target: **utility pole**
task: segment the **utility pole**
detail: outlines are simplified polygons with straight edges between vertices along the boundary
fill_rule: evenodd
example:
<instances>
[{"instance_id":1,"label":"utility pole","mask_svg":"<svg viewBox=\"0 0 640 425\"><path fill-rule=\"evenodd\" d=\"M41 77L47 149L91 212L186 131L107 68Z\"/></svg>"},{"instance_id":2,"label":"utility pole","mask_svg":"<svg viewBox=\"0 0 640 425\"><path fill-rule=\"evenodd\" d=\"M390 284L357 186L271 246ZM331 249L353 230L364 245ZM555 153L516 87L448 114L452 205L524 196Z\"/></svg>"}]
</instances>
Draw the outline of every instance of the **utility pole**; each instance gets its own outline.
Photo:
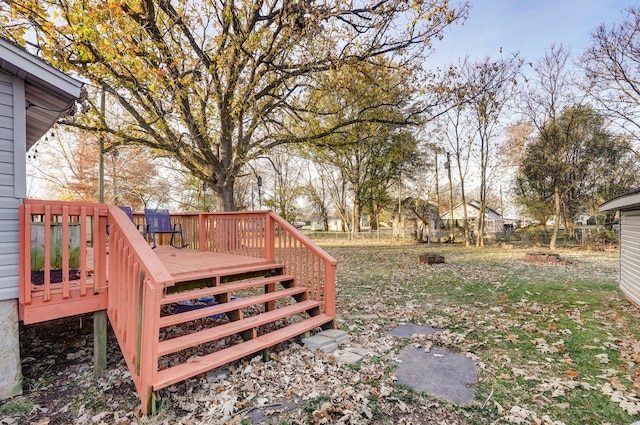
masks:
<instances>
[{"instance_id":1,"label":"utility pole","mask_svg":"<svg viewBox=\"0 0 640 425\"><path fill-rule=\"evenodd\" d=\"M99 184L98 203L104 203L104 136L101 132L99 139ZM103 88L101 95L101 112L102 118L104 121L104 117L106 106L105 92Z\"/></svg>"},{"instance_id":2,"label":"utility pole","mask_svg":"<svg viewBox=\"0 0 640 425\"><path fill-rule=\"evenodd\" d=\"M440 217L440 199L439 180L438 173L439 175L438 160L438 149L434 147L435 165L435 178L436 200L437 214L434 221L436 223L437 233L437 241L439 245L441 242L440 231L439 227Z\"/></svg>"},{"instance_id":3,"label":"utility pole","mask_svg":"<svg viewBox=\"0 0 640 425\"><path fill-rule=\"evenodd\" d=\"M106 368L107 323L107 317L106 310L99 310L94 313L93 323L94 329L94 370L97 375L102 375ZM104 203L104 136L101 132L99 139L99 188L98 199L99 203ZM106 106L105 92L103 88L101 95L101 110L102 120L104 120Z\"/></svg>"}]
</instances>

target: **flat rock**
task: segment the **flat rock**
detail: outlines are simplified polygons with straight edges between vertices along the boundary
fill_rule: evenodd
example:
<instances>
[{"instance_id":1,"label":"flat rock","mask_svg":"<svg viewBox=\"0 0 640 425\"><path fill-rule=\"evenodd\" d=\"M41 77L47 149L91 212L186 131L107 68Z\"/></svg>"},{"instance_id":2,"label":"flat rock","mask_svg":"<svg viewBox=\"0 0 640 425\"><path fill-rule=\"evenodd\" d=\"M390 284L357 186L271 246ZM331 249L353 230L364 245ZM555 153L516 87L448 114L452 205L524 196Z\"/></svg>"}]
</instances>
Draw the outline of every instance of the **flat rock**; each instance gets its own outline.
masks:
<instances>
[{"instance_id":1,"label":"flat rock","mask_svg":"<svg viewBox=\"0 0 640 425\"><path fill-rule=\"evenodd\" d=\"M280 402L262 406L258 406L251 409L242 417L245 418L250 419L252 424L259 424L270 420L281 415L282 414L295 409L304 405L306 403L302 400L295 400L291 401L283 400Z\"/></svg>"},{"instance_id":2,"label":"flat rock","mask_svg":"<svg viewBox=\"0 0 640 425\"><path fill-rule=\"evenodd\" d=\"M363 358L364 357L360 355L355 353L347 353L336 357L336 362L340 364L352 364L360 362Z\"/></svg>"},{"instance_id":3,"label":"flat rock","mask_svg":"<svg viewBox=\"0 0 640 425\"><path fill-rule=\"evenodd\" d=\"M392 336L406 338L410 338L416 334L424 334L429 335L437 332L441 332L443 329L432 327L428 325L405 324L401 324L390 330L387 333Z\"/></svg>"},{"instance_id":4,"label":"flat rock","mask_svg":"<svg viewBox=\"0 0 640 425\"><path fill-rule=\"evenodd\" d=\"M338 348L338 346L334 339L319 335L315 335L304 339L302 341L308 349L314 351L319 349L325 352L329 352L334 350Z\"/></svg>"},{"instance_id":5,"label":"flat rock","mask_svg":"<svg viewBox=\"0 0 640 425\"><path fill-rule=\"evenodd\" d=\"M350 338L347 332L339 330L333 329L329 329L321 332L317 334L317 335L325 337L332 339L337 343L340 344L348 341Z\"/></svg>"},{"instance_id":6,"label":"flat rock","mask_svg":"<svg viewBox=\"0 0 640 425\"><path fill-rule=\"evenodd\" d=\"M360 345L357 344L353 346L352 347L353 352L363 357L365 357L374 352L374 350L373 349L364 347Z\"/></svg>"},{"instance_id":7,"label":"flat rock","mask_svg":"<svg viewBox=\"0 0 640 425\"><path fill-rule=\"evenodd\" d=\"M408 386L418 391L424 392L438 398L462 405L469 405L473 402L475 395L475 387L477 380L476 373L478 366L474 361L465 355L432 348L429 352L425 352L423 348L417 348L413 346L408 346L400 354L400 361L396 374L397 382Z\"/></svg>"}]
</instances>

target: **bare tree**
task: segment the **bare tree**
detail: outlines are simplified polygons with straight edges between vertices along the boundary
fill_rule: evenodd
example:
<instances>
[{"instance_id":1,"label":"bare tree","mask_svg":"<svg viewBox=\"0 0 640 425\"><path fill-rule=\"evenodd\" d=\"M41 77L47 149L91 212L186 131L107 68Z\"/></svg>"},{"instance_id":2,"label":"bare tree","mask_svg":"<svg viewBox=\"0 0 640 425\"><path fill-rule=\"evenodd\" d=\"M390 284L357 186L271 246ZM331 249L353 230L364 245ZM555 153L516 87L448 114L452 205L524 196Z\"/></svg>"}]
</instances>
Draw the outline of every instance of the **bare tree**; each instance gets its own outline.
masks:
<instances>
[{"instance_id":1,"label":"bare tree","mask_svg":"<svg viewBox=\"0 0 640 425\"><path fill-rule=\"evenodd\" d=\"M477 246L484 246L485 220L485 213L487 206L488 190L490 178L490 163L498 156L495 151L496 143L495 139L498 131L500 122L504 117L504 110L508 103L515 95L521 67L523 62L516 53L496 60L488 58L479 63L471 64L462 70L467 82L470 98L470 105L475 121L475 128L479 143L478 149L480 168L480 192L479 202L480 212L478 220L478 233L476 241Z\"/></svg>"},{"instance_id":2,"label":"bare tree","mask_svg":"<svg viewBox=\"0 0 640 425\"><path fill-rule=\"evenodd\" d=\"M633 136L636 142L640 140L640 7L636 5L625 9L619 22L611 27L601 24L591 34L591 45L583 52L580 63L584 70L586 77L586 83L584 87L596 102L598 107L620 124L623 129ZM640 154L636 149L635 153L639 158Z\"/></svg>"},{"instance_id":3,"label":"bare tree","mask_svg":"<svg viewBox=\"0 0 640 425\"><path fill-rule=\"evenodd\" d=\"M546 52L544 57L537 61L533 67L534 74L529 88L523 95L523 111L529 122L536 130L538 137L548 146L555 146L557 147L548 153L557 157L565 156L563 149L561 129L558 125L558 121L563 110L569 105L580 105L581 101L576 96L574 77L569 67L570 51L561 45L554 44ZM548 178L553 180L552 188L553 212L555 219L554 227L550 243L550 249L555 249L559 232L561 217L562 196L561 169L549 173Z\"/></svg>"},{"instance_id":4,"label":"bare tree","mask_svg":"<svg viewBox=\"0 0 640 425\"><path fill-rule=\"evenodd\" d=\"M468 102L469 88L461 71L469 66L468 58L464 58L456 68L452 66L445 70L442 84L450 94L452 107L434 121L437 137L442 139L442 144L435 147L438 153L451 152L457 166L461 200L463 207L463 226L465 246L470 246L471 238L468 216L466 191L465 184L469 168L469 163L474 146L475 138L475 127L469 117L470 107ZM444 167L452 167L451 163L447 162Z\"/></svg>"},{"instance_id":5,"label":"bare tree","mask_svg":"<svg viewBox=\"0 0 640 425\"><path fill-rule=\"evenodd\" d=\"M280 215L287 220L292 222L298 219L298 206L303 194L304 189L302 172L304 168L301 159L283 149L278 149L271 152L270 156L266 159L260 160L267 165L259 167L263 172L261 174L266 193L263 203L268 207Z\"/></svg>"},{"instance_id":6,"label":"bare tree","mask_svg":"<svg viewBox=\"0 0 640 425\"><path fill-rule=\"evenodd\" d=\"M317 165L310 163L308 165L308 179L305 186L305 193L312 216L320 220L324 231L328 231L329 229L330 208L329 201L330 198L327 177Z\"/></svg>"}]
</instances>

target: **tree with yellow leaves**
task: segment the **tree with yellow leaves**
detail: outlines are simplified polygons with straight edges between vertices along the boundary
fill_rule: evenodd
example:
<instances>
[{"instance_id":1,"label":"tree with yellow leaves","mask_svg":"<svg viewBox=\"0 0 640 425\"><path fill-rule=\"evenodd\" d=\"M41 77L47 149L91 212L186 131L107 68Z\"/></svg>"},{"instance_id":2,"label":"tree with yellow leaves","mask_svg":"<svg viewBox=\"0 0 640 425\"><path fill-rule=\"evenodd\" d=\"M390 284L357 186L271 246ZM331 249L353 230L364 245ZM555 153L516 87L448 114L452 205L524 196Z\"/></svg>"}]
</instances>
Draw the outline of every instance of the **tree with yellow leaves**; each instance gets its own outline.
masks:
<instances>
[{"instance_id":1,"label":"tree with yellow leaves","mask_svg":"<svg viewBox=\"0 0 640 425\"><path fill-rule=\"evenodd\" d=\"M332 115L335 111L325 105L316 105L306 102L318 76L382 56L397 64L421 62L428 50L432 39L441 37L445 28L466 14L467 4L453 8L447 0L366 0L361 2L284 0L129 0L23 0L19 2L3 0L1 35L24 45L64 71L88 81L87 111L68 119L66 123L87 131L112 135L113 145L138 144L169 153L194 175L213 189L220 210L235 210L234 182L247 163L275 146L319 139L367 118L357 118L314 127L313 133L303 123L311 117ZM100 109L100 91L106 92L109 103L121 109L119 120L111 122ZM370 112L382 105L366 105Z\"/></svg>"}]
</instances>

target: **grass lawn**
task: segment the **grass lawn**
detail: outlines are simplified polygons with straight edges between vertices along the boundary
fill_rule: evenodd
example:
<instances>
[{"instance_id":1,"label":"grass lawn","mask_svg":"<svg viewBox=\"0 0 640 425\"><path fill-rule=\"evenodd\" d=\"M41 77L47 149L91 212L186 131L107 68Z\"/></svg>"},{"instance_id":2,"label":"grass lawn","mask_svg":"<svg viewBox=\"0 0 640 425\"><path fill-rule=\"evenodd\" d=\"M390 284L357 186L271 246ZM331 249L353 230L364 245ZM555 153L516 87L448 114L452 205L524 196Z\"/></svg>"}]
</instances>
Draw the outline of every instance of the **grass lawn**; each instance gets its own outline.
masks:
<instances>
[{"instance_id":1,"label":"grass lawn","mask_svg":"<svg viewBox=\"0 0 640 425\"><path fill-rule=\"evenodd\" d=\"M337 306L339 328L349 332L351 340L334 353L312 352L301 347L298 339L271 349L269 362L262 355L239 361L223 369L176 384L162 391L161 413L151 417L139 417L139 402L112 333L109 337L109 368L100 378L92 374L91 325L82 321L79 327L71 319L55 328L29 326L21 334L26 394L0 404L0 424L126 423L149 424L386 424L595 424L628 425L639 419L640 403L640 310L625 299L618 287L618 253L581 250L559 250L567 265L531 264L523 261L527 249L469 248L407 244L342 244L324 241L323 247L338 259ZM466 353L480 364L474 404L466 407L443 401L398 384L394 377L400 351L409 344ZM405 339L389 336L387 331L404 322L443 328L442 332ZM360 345L370 353L360 363L340 365L335 357ZM419 254L430 251L444 255L447 263L436 265L419 264ZM256 419L255 412L265 413L261 419Z\"/></svg>"},{"instance_id":2,"label":"grass lawn","mask_svg":"<svg viewBox=\"0 0 640 425\"><path fill-rule=\"evenodd\" d=\"M532 264L524 262L525 249L473 248L416 245L358 246L330 246L325 248L339 260L338 307L342 327L354 334L367 331L373 324L381 331L403 322L427 324L446 330L430 338L434 346L475 355L482 361L474 407L457 409L462 423L503 423L628 424L639 419L640 403L640 344L639 309L626 300L617 285L619 269L618 254L580 250L560 250L560 256L568 261L566 265ZM446 257L445 265L419 265L419 254L432 250ZM417 395L417 402L429 405L429 397Z\"/></svg>"}]
</instances>

